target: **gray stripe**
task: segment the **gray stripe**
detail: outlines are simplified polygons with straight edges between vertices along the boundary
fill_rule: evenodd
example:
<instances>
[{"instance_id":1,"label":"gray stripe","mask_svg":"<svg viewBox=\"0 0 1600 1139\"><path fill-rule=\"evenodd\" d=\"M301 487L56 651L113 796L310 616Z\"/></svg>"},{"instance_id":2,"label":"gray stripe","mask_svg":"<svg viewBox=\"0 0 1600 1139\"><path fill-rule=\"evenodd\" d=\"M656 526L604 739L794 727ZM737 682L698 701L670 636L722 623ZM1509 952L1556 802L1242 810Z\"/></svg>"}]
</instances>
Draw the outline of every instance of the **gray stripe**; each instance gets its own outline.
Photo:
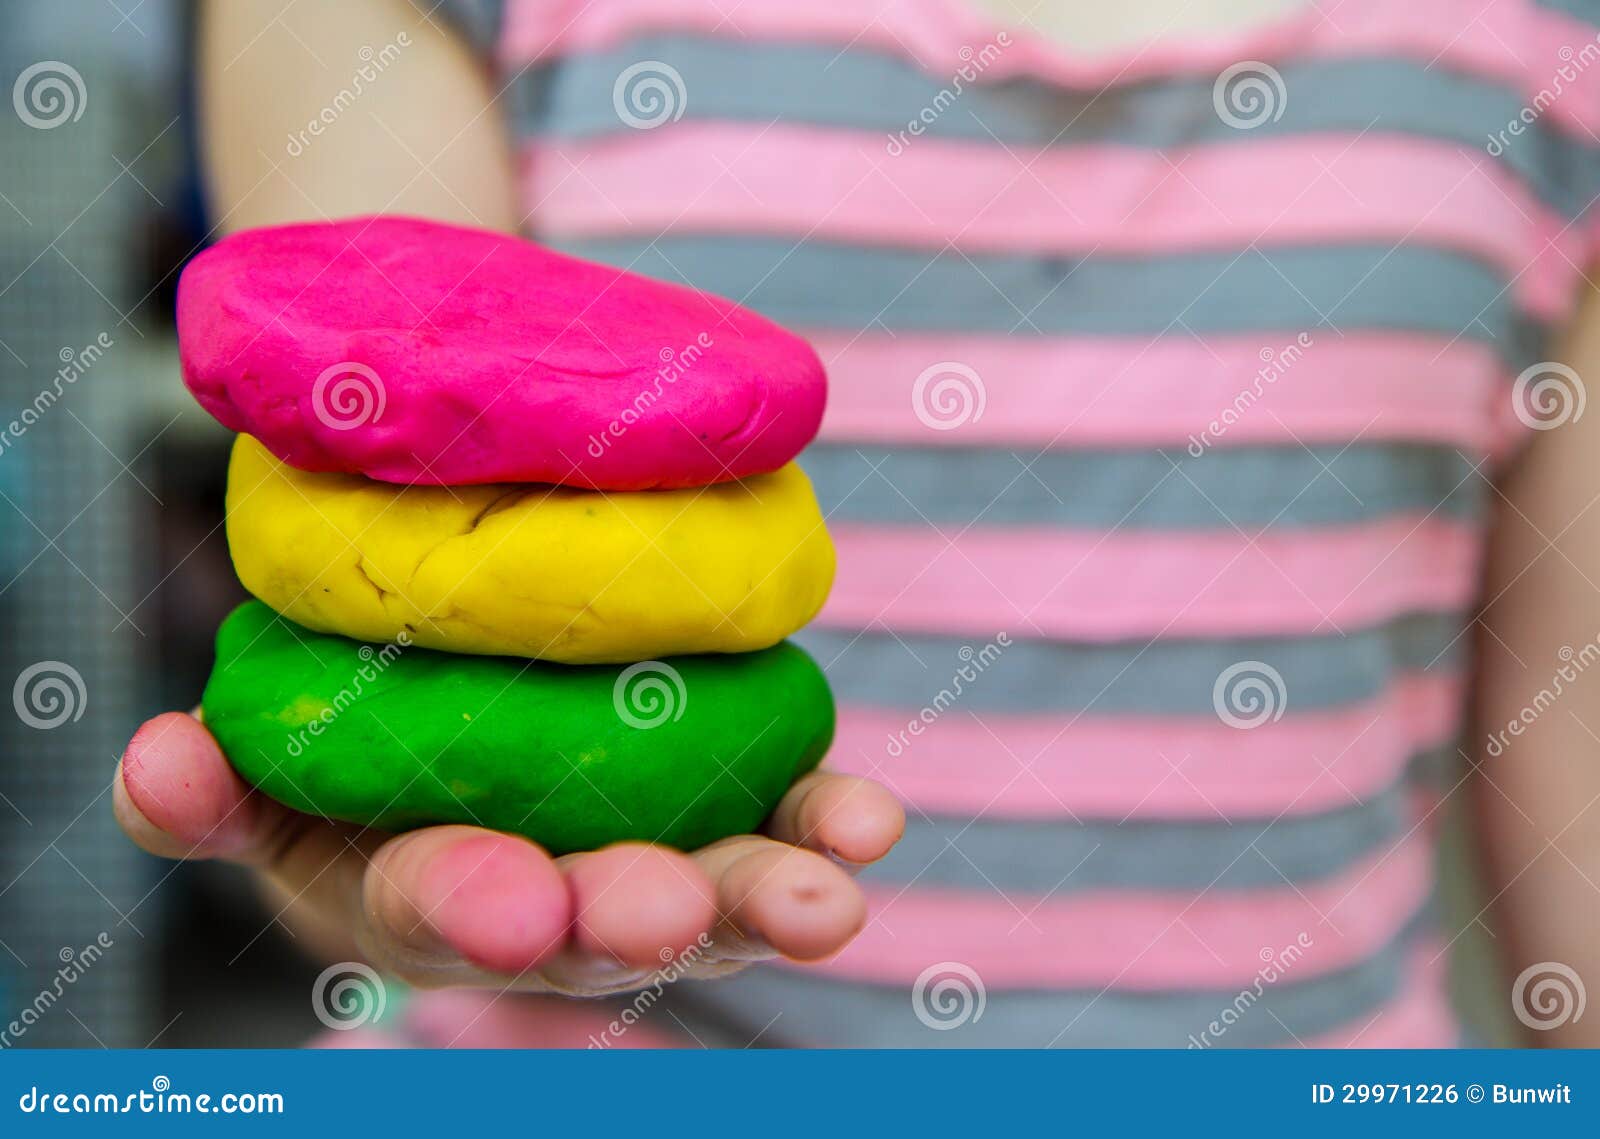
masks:
<instances>
[{"instance_id":1,"label":"gray stripe","mask_svg":"<svg viewBox=\"0 0 1600 1139\"><path fill-rule=\"evenodd\" d=\"M1473 463L1452 447L1375 443L1350 446L1216 447L1196 458L1181 447L1168 450L1073 449L1048 452L820 444L807 449L801 461L831 522L952 525L1055 525L1101 530L1119 528L1185 530L1349 524L1403 513L1469 520L1481 516L1488 483L1474 473Z\"/></svg>"},{"instance_id":2,"label":"gray stripe","mask_svg":"<svg viewBox=\"0 0 1600 1139\"><path fill-rule=\"evenodd\" d=\"M1188 1047L1190 1034L1198 1038L1240 998L1240 988L1213 991L987 990L982 1016L945 1031L930 1030L915 1016L910 987L836 981L823 974L760 967L713 984L670 988L673 1011L700 1037L734 1046L745 1046L759 1033L759 1044L770 1047L812 1044L839 1047ZM1432 924L1431 907L1425 907L1390 944L1355 966L1301 981L1292 963L1256 997L1253 977L1249 981L1250 996L1234 1024L1203 1044L1218 1047L1262 1047L1285 1044L1364 1023L1404 989L1410 947L1419 932ZM936 945L923 949L930 966L942 959ZM1330 930L1306 930L1313 941ZM1285 946L1262 947L1281 954Z\"/></svg>"},{"instance_id":3,"label":"gray stripe","mask_svg":"<svg viewBox=\"0 0 1600 1139\"><path fill-rule=\"evenodd\" d=\"M873 881L1059 897L1086 890L1242 890L1306 884L1328 878L1392 847L1409 833L1415 821L1410 799L1410 776L1374 797L1316 814L1222 820L1214 815L1192 820L1106 819L959 819L912 814L904 836L886 859L862 873ZM1453 756L1453 747L1438 749Z\"/></svg>"},{"instance_id":4,"label":"gray stripe","mask_svg":"<svg viewBox=\"0 0 1600 1139\"><path fill-rule=\"evenodd\" d=\"M1534 0L1535 6L1552 10L1565 14L1590 25L1590 30L1594 29L1597 23L1597 12L1595 0ZM1582 45L1572 44L1575 51Z\"/></svg>"},{"instance_id":5,"label":"gray stripe","mask_svg":"<svg viewBox=\"0 0 1600 1139\"><path fill-rule=\"evenodd\" d=\"M1522 110L1526 97L1511 87L1401 58L1379 57L1304 61L1279 68L1286 93L1281 116L1243 132L1222 121L1213 104L1213 76L1175 78L1101 89L1070 89L1029 79L970 86L953 102L939 96L948 79L927 74L898 57L864 48L651 34L633 37L613 49L548 63L520 77L507 95L518 132L584 138L626 131L612 100L622 71L640 61L660 61L679 72L685 94L682 120L726 120L849 128L881 134L884 147L926 109L945 107L924 130L929 137L1024 146L1105 144L1166 148L1319 132L1407 134L1463 144L1478 152ZM1600 152L1537 121L1497 157L1565 217L1577 216L1600 180Z\"/></svg>"},{"instance_id":6,"label":"gray stripe","mask_svg":"<svg viewBox=\"0 0 1600 1139\"><path fill-rule=\"evenodd\" d=\"M812 626L793 637L823 665L835 693L854 703L906 709L938 708L945 714L1000 712L1043 712L1173 716L1216 715L1212 688L1222 672L1243 661L1262 661L1281 676L1287 713L1337 707L1374 698L1404 673L1454 670L1465 650L1460 614L1417 614L1378 626L1317 635L1088 643L1069 643L1021 639L1022 630L1010 630L1012 642L980 670L984 637L964 641L946 637L873 631L855 633ZM964 666L974 678L963 682L955 673ZM1228 705L1241 714L1249 709Z\"/></svg>"},{"instance_id":7,"label":"gray stripe","mask_svg":"<svg viewBox=\"0 0 1600 1139\"><path fill-rule=\"evenodd\" d=\"M1459 740L1447 747L1422 753L1413 758L1409 774L1413 788L1429 793L1448 794L1456 788L1463 776L1465 760L1465 750Z\"/></svg>"},{"instance_id":8,"label":"gray stripe","mask_svg":"<svg viewBox=\"0 0 1600 1139\"><path fill-rule=\"evenodd\" d=\"M492 58L503 28L506 0L414 0L418 7L429 16L436 14L449 22L457 33L462 36L474 52L486 59Z\"/></svg>"},{"instance_id":9,"label":"gray stripe","mask_svg":"<svg viewBox=\"0 0 1600 1139\"><path fill-rule=\"evenodd\" d=\"M1410 245L1312 246L1230 252L1202 251L1147 258L1096 254L1091 258L982 255L869 247L771 237L696 235L672 237L556 240L553 244L572 254L674 281L739 301L784 324L808 329L880 327L890 332L1141 335L1255 333L1270 329L1283 334L1319 329L1327 321L1340 330L1417 331L1491 342L1511 362L1535 358L1542 340L1541 326L1515 308L1503 276L1480 261L1452 251Z\"/></svg>"}]
</instances>

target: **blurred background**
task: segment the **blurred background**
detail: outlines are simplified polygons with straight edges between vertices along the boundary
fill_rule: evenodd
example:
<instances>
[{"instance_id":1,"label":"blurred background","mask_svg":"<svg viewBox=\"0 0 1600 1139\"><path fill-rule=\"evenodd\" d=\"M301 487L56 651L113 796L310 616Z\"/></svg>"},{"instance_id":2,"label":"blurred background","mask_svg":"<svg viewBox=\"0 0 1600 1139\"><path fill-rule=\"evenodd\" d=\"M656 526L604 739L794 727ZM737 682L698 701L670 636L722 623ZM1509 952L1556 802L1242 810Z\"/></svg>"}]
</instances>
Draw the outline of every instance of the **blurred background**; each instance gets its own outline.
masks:
<instances>
[{"instance_id":1,"label":"blurred background","mask_svg":"<svg viewBox=\"0 0 1600 1139\"><path fill-rule=\"evenodd\" d=\"M316 970L296 955L239 875L219 866L165 866L122 840L110 814L109 780L116 758L138 720L162 709L193 706L209 669L211 632L243 594L232 573L220 526L228 435L188 398L180 382L172 309L178 271L205 244L208 226L198 186L188 61L192 19L188 5L167 0L7 4L0 20L0 336L0 603L4 683L13 693L0 732L0 1022L9 1021L47 989L52 995L14 1046L106 1047L294 1044L318 1030L308 997ZM53 995L67 959L85 962L61 994Z\"/></svg>"},{"instance_id":2,"label":"blurred background","mask_svg":"<svg viewBox=\"0 0 1600 1139\"><path fill-rule=\"evenodd\" d=\"M63 963L102 947L9 1047L292 1046L318 1031L309 996L317 968L300 957L237 873L220 866L159 864L120 838L111 815L108 782L121 747L142 717L195 703L211 664L211 632L243 594L232 573L220 524L227 435L188 398L180 382L172 310L176 275L205 244L210 227L197 174L189 56L192 11L178 0L66 0L5 5L0 16L0 220L0 621L0 678L12 691L12 705L0 718L0 1024L56 987ZM1502 985L1489 977L1487 939L1477 930L1455 942L1455 983L1469 1021L1483 1040L1505 1040ZM1447 848L1447 907L1464 920L1477 911L1459 823Z\"/></svg>"}]
</instances>

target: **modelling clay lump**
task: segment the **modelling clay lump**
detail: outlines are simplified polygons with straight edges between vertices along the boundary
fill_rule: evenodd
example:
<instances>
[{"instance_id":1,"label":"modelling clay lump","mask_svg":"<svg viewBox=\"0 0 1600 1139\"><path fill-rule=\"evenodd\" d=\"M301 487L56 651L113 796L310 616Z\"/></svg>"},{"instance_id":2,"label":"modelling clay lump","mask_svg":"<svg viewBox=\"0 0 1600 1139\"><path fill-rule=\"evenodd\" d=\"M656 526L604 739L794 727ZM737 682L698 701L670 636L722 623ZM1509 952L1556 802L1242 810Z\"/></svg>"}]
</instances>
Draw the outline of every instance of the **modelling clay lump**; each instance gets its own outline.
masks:
<instances>
[{"instance_id":1,"label":"modelling clay lump","mask_svg":"<svg viewBox=\"0 0 1600 1139\"><path fill-rule=\"evenodd\" d=\"M748 651L768 647L803 626L821 608L832 582L835 555L808 479L793 463L769 475L706 488L610 494L548 486L396 487L351 475L303 473L277 460L250 436L238 437L229 473L226 531L236 570L247 590L300 625L365 640L391 642L405 634L417 645L451 652L513 655L569 663L626 662L687 653Z\"/></svg>"},{"instance_id":2,"label":"modelling clay lump","mask_svg":"<svg viewBox=\"0 0 1600 1139\"><path fill-rule=\"evenodd\" d=\"M827 682L812 659L791 643L737 656L695 656L623 666L568 667L494 657L459 657L401 645L375 647L295 628L259 602L247 602L226 618L217 635L217 662L203 696L203 719L243 778L271 797L301 812L393 830L448 823L474 824L529 837L557 855L625 840L659 841L685 850L757 828L793 782L816 765L831 740L835 713Z\"/></svg>"},{"instance_id":3,"label":"modelling clay lump","mask_svg":"<svg viewBox=\"0 0 1600 1139\"><path fill-rule=\"evenodd\" d=\"M196 256L182 274L176 303L184 380L200 403L227 427L257 436L272 452L302 470L354 472L387 482L456 485L502 482L541 482L613 490L697 486L774 471L791 461L817 432L825 400L825 374L805 341L731 301L569 257L512 236L404 218L360 218L244 231Z\"/></svg>"}]
</instances>

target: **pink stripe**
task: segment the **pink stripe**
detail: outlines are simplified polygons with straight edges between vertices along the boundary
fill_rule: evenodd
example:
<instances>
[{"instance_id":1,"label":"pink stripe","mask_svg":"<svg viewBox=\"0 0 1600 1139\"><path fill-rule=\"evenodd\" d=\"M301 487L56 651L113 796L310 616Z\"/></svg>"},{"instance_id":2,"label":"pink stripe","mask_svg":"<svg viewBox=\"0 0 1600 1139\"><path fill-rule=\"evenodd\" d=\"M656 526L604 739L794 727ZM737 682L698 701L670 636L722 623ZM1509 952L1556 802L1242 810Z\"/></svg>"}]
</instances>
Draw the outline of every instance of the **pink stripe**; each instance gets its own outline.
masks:
<instances>
[{"instance_id":1,"label":"pink stripe","mask_svg":"<svg viewBox=\"0 0 1600 1139\"><path fill-rule=\"evenodd\" d=\"M1313 329L1309 347L1301 349L1292 334L1195 338L1071 338L809 334L831 376L821 438L832 441L869 441L939 446L1065 447L1114 445L1204 448L1262 443L1413 439L1450 443L1472 454L1494 450L1502 435L1484 409L1504 407L1503 420L1513 422L1508 375L1490 346L1462 338L1449 345L1422 335L1348 334L1342 338ZM917 412L912 392L920 374L955 361L977 372L985 395L981 413L954 429L934 430Z\"/></svg>"},{"instance_id":2,"label":"pink stripe","mask_svg":"<svg viewBox=\"0 0 1600 1139\"><path fill-rule=\"evenodd\" d=\"M829 767L879 780L916 811L997 818L1124 817L1208 819L1308 814L1334 809L1375 795L1398 782L1414 753L1446 743L1456 730L1463 685L1459 676L1421 674L1404 678L1374 700L1334 711L1296 712L1291 704L1283 720L1248 731L1228 727L1214 717L1133 718L984 714L980 718L956 708L912 736L906 728L915 710L890 710L843 703Z\"/></svg>"},{"instance_id":3,"label":"pink stripe","mask_svg":"<svg viewBox=\"0 0 1600 1139\"><path fill-rule=\"evenodd\" d=\"M838 554L837 581L818 623L851 631L881 624L898 631L1049 637L1107 641L1160 636L1229 636L1343 631L1414 611L1447 612L1463 608L1476 596L1480 537L1475 528L1441 520L1396 517L1378 523L1240 535L1219 516L1216 529L1190 534L1124 531L1107 534L1055 529L949 528L949 535L923 527L830 526Z\"/></svg>"},{"instance_id":4,"label":"pink stripe","mask_svg":"<svg viewBox=\"0 0 1600 1139\"><path fill-rule=\"evenodd\" d=\"M991 83L1026 75L1090 89L1157 78L1166 74L1210 76L1243 59L1270 60L1279 67L1299 59L1324 59L1378 54L1408 56L1428 66L1466 72L1522 91L1529 99L1556 76L1562 48L1576 50L1595 40L1594 26L1532 3L1508 0L1486 5L1464 24L1459 0L1344 0L1336 21L1308 3L1284 16L1240 28L1164 35L1139 45L1086 56L1038 35L1010 30L1010 44L967 82ZM889 53L905 59L938 78L952 78L988 45L999 44L1001 25L962 0L878 0L869 20L849 5L796 4L789 0L743 0L735 13L701 0L611 0L600 6L589 0L512 0L499 51L503 63L514 68L551 56L603 49L641 31L666 30L741 40L792 40ZM1600 102L1593 97L1596 78L1586 71L1543 113L1575 134L1600 126Z\"/></svg>"},{"instance_id":5,"label":"pink stripe","mask_svg":"<svg viewBox=\"0 0 1600 1139\"><path fill-rule=\"evenodd\" d=\"M1291 969L1294 979L1309 979L1356 964L1389 944L1421 906L1431 887L1433 852L1426 841L1408 840L1391 854L1322 884L1267 891L1154 894L1094 893L1044 898L866 885L872 916L862 934L824 969L837 977L888 983L908 983L934 960L960 961L973 969L990 988L1058 987L1122 989L1225 988L1246 983L1262 968L1263 950L1280 951L1305 934L1311 944Z\"/></svg>"},{"instance_id":6,"label":"pink stripe","mask_svg":"<svg viewBox=\"0 0 1600 1139\"><path fill-rule=\"evenodd\" d=\"M1434 939L1428 939L1409 956L1405 985L1400 995L1376 1014L1362 1017L1359 1021L1329 1033L1308 1038L1298 1043L1308 1048L1447 1048L1456 1046L1461 1032L1447 992L1444 948Z\"/></svg>"},{"instance_id":7,"label":"pink stripe","mask_svg":"<svg viewBox=\"0 0 1600 1139\"><path fill-rule=\"evenodd\" d=\"M1438 246L1461 250L1498 266L1528 310L1553 319L1570 303L1584 249L1585 235L1556 217L1505 166L1453 143L1380 133L1264 139L1244 147L1230 141L1180 152L1102 145L1034 149L926 138L886 151L886 136L800 126L690 121L670 129L577 140L537 140L526 144L522 159L524 205L545 232L578 235L679 232L752 232L938 247L952 239L964 250L1165 255L1198 249L1342 242ZM1548 241L1555 246L1529 264Z\"/></svg>"}]
</instances>

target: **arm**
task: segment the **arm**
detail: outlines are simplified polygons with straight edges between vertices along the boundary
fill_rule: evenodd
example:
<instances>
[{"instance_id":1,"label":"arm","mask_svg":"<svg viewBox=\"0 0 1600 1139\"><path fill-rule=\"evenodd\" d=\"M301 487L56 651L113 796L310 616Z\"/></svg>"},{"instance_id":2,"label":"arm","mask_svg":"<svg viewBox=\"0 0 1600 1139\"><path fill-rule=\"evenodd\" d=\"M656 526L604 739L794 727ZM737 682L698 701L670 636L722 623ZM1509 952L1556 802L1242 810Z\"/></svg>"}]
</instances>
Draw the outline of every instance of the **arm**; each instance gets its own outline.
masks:
<instances>
[{"instance_id":1,"label":"arm","mask_svg":"<svg viewBox=\"0 0 1600 1139\"><path fill-rule=\"evenodd\" d=\"M491 77L437 15L424 19L425 6L406 0L370 0L332 5L284 5L281 0L212 0L201 10L199 84L205 172L212 213L226 230L369 213L410 214L507 231L518 229L512 160ZM373 57L366 78L356 76L364 53ZM387 65L374 57L391 44L394 50ZM307 133L314 119L320 135Z\"/></svg>"},{"instance_id":2,"label":"arm","mask_svg":"<svg viewBox=\"0 0 1600 1139\"><path fill-rule=\"evenodd\" d=\"M1600 630L1600 409L1592 406L1578 419L1538 433L1500 487L1490 546L1474 733L1467 744L1478 765L1474 788L1486 853L1497 941L1510 979L1535 963L1556 962L1568 966L1589 989L1600 996L1600 659L1592 656ZM1590 402L1600 397L1600 289L1590 289L1572 333L1551 358L1568 363L1587 383ZM1600 1018L1591 1013L1574 1023L1527 1035L1533 1044L1600 1047ZM1533 721L1512 737L1505 729L1528 711ZM1491 733L1505 733L1504 743L1489 744Z\"/></svg>"}]
</instances>

